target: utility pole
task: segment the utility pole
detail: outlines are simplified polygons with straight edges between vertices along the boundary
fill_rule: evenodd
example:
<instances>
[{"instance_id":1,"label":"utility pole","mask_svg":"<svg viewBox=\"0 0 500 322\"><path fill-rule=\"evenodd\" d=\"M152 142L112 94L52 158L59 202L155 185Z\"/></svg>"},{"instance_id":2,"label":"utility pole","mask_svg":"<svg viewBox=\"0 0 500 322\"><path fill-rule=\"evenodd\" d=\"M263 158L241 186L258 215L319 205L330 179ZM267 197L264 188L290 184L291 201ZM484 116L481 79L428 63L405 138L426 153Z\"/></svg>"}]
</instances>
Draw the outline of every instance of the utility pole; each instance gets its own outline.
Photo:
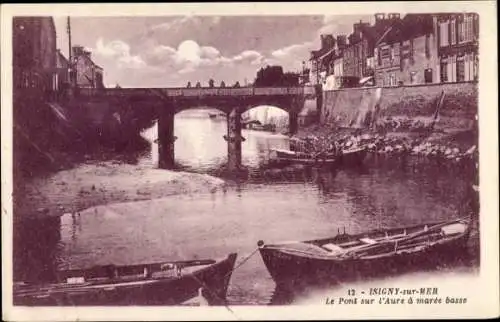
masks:
<instances>
[{"instance_id":1,"label":"utility pole","mask_svg":"<svg viewBox=\"0 0 500 322\"><path fill-rule=\"evenodd\" d=\"M69 78L70 86L73 90L74 84L74 82L73 77L74 79L73 66L72 50L71 33L71 25L70 18L68 15L67 20L67 25L68 43L69 49L68 54L68 58L69 68L68 73L69 71Z\"/></svg>"}]
</instances>

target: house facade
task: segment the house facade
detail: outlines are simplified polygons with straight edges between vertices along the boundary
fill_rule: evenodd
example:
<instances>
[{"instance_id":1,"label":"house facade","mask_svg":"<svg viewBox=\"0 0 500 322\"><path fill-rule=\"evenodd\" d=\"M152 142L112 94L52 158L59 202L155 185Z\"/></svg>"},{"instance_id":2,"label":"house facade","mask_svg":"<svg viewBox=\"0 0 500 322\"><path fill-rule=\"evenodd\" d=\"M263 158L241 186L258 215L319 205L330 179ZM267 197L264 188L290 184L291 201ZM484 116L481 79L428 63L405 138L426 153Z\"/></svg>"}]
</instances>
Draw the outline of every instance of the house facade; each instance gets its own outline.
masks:
<instances>
[{"instance_id":1,"label":"house facade","mask_svg":"<svg viewBox=\"0 0 500 322\"><path fill-rule=\"evenodd\" d=\"M81 46L74 46L73 49L72 58L74 66L73 77L77 87L84 88L104 88L103 79L103 69L92 61L90 52L86 50Z\"/></svg>"},{"instance_id":2,"label":"house facade","mask_svg":"<svg viewBox=\"0 0 500 322\"><path fill-rule=\"evenodd\" d=\"M392 25L390 30L383 35L377 42L375 50L375 76L376 84L380 86L418 85L419 84L439 82L439 57L437 47L437 42L436 31L433 21L433 16L429 14L408 14L400 21Z\"/></svg>"},{"instance_id":3,"label":"house facade","mask_svg":"<svg viewBox=\"0 0 500 322\"><path fill-rule=\"evenodd\" d=\"M391 25L400 20L400 15L396 13L391 13L387 15L378 13L375 16L375 24L371 25L367 23L360 22L353 25L353 32L349 37L349 45L346 49L344 55L344 75L356 77L360 79L371 76L375 76L375 47L379 38L390 29Z\"/></svg>"},{"instance_id":4,"label":"house facade","mask_svg":"<svg viewBox=\"0 0 500 322\"><path fill-rule=\"evenodd\" d=\"M309 80L312 85L322 84L325 80L328 75L333 69L333 63L332 59L334 55L335 51L334 49L336 42L335 38L331 35L321 35L321 47L319 50L315 50L311 51L310 62L310 71Z\"/></svg>"},{"instance_id":5,"label":"house facade","mask_svg":"<svg viewBox=\"0 0 500 322\"><path fill-rule=\"evenodd\" d=\"M461 14L442 14L434 16L434 24L436 32L438 46L439 64L439 76L441 82L451 82L474 81L478 79L478 64L479 60L478 53L479 27L479 16L474 13L465 13Z\"/></svg>"},{"instance_id":6,"label":"house facade","mask_svg":"<svg viewBox=\"0 0 500 322\"><path fill-rule=\"evenodd\" d=\"M52 17L14 17L13 22L13 83L14 89L25 89L29 88L41 91L49 95L51 92L56 82L55 78L56 56L56 32L54 22Z\"/></svg>"}]
</instances>

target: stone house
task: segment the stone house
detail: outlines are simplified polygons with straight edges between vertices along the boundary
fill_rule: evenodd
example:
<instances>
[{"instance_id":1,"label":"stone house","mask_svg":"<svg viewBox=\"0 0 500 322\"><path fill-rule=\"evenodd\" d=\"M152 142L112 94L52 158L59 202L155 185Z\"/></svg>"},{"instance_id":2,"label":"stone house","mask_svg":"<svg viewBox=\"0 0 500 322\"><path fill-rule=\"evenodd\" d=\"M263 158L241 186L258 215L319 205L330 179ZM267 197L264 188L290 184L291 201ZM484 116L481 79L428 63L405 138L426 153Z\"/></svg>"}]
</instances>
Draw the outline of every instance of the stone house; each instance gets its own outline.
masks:
<instances>
[{"instance_id":1,"label":"stone house","mask_svg":"<svg viewBox=\"0 0 500 322\"><path fill-rule=\"evenodd\" d=\"M375 66L375 72L376 84L380 86L387 86L410 85L439 82L439 76L437 43L436 32L431 14L408 14L401 20L392 25L391 27L377 42L375 50L376 59Z\"/></svg>"},{"instance_id":2,"label":"stone house","mask_svg":"<svg viewBox=\"0 0 500 322\"><path fill-rule=\"evenodd\" d=\"M433 22L437 37L439 61L439 74L440 82L452 82L475 81L478 79L478 62L479 18L478 14L474 13L453 13L451 14L443 14L435 15Z\"/></svg>"},{"instance_id":3,"label":"stone house","mask_svg":"<svg viewBox=\"0 0 500 322\"><path fill-rule=\"evenodd\" d=\"M353 25L353 33L348 36L349 44L344 51L343 60L344 75L359 78L359 79L370 76L374 76L374 49L378 39L388 30L393 23L400 20L400 15L396 13L390 13L387 17L383 14L377 13L375 16L375 21L374 25L361 21Z\"/></svg>"},{"instance_id":4,"label":"stone house","mask_svg":"<svg viewBox=\"0 0 500 322\"><path fill-rule=\"evenodd\" d=\"M310 67L310 73L309 80L312 85L321 84L323 83L327 76L333 68L333 63L332 59L334 52L334 48L336 41L333 35L321 35L321 49L311 51L311 55L309 60L311 64Z\"/></svg>"},{"instance_id":5,"label":"stone house","mask_svg":"<svg viewBox=\"0 0 500 322\"><path fill-rule=\"evenodd\" d=\"M13 70L13 85L14 89L35 89L50 95L55 85L56 49L56 32L54 22L52 17L13 17L13 60L12 64Z\"/></svg>"},{"instance_id":6,"label":"stone house","mask_svg":"<svg viewBox=\"0 0 500 322\"><path fill-rule=\"evenodd\" d=\"M103 79L103 69L92 61L91 57L91 53L83 48L83 46L75 46L71 49L73 49L72 58L74 66L73 77L76 83L77 87L84 88L104 88Z\"/></svg>"}]
</instances>

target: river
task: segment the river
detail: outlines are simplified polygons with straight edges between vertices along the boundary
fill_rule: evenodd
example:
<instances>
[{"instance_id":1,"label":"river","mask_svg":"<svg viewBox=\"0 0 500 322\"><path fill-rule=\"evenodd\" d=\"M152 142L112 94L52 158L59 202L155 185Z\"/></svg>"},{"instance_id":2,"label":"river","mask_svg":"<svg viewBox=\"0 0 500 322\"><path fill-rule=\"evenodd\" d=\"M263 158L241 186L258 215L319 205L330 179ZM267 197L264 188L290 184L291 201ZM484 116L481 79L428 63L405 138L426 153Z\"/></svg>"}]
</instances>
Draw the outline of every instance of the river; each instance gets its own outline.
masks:
<instances>
[{"instance_id":1,"label":"river","mask_svg":"<svg viewBox=\"0 0 500 322\"><path fill-rule=\"evenodd\" d=\"M470 198L470 182L467 177L432 165L417 165L411 160L396 159L388 160L369 157L363 167L332 172L311 172L277 180L250 180L233 184L229 189L212 193L175 196L161 199L105 205L84 210L78 218L69 214L55 219L29 223L16 233L14 245L16 255L22 258L24 265L19 266L30 278L43 279L51 267L80 267L101 264L125 264L160 261L167 259L224 257L228 252L237 252L240 261L254 251L258 240L273 241L309 239L332 236L339 230L354 233L379 227L391 227L452 218L465 213L467 202ZM176 160L180 167L193 171L210 173L224 164L227 158L227 148L223 136L226 132L226 120L209 119L204 110L196 114L175 116L175 134L178 138L175 147ZM277 302L273 282L257 253L233 273L228 295L229 304L266 304ZM244 130L242 135L247 139L243 144L243 163L256 171L259 165L266 160L269 147L288 147L287 137L282 135ZM152 149L139 160L139 166L152 167L157 162L156 145L152 143ZM144 136L151 141L155 139L155 128L145 131ZM37 230L37 239L27 238L33 230ZM464 266L468 269L478 265L477 260ZM463 270L459 266L451 270Z\"/></svg>"}]
</instances>

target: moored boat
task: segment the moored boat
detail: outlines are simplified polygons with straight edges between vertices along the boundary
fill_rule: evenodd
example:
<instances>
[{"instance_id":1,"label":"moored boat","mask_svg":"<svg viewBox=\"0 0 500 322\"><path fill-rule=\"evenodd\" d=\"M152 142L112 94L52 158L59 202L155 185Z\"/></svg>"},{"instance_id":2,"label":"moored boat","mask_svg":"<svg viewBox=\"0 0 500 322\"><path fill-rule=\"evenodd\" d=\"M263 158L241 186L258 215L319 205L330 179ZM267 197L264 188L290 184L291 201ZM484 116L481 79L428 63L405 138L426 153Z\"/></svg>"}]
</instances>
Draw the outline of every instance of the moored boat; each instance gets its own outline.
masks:
<instances>
[{"instance_id":1,"label":"moored boat","mask_svg":"<svg viewBox=\"0 0 500 322\"><path fill-rule=\"evenodd\" d=\"M112 265L100 266L87 269L58 271L58 283L48 284L37 284L15 283L13 290L13 305L28 306L93 306L112 305L116 306L127 305L177 305L197 296L200 292L210 305L221 305L225 303L228 285L237 255L233 253L222 259L192 260L143 264L126 266L116 266Z\"/></svg>"},{"instance_id":2,"label":"moored boat","mask_svg":"<svg viewBox=\"0 0 500 322\"><path fill-rule=\"evenodd\" d=\"M362 163L365 158L367 154L367 148L364 146L357 146L359 147L355 147L342 150L341 159L340 157L342 165L347 165L345 166L354 165L358 165L362 164Z\"/></svg>"},{"instance_id":3,"label":"moored boat","mask_svg":"<svg viewBox=\"0 0 500 322\"><path fill-rule=\"evenodd\" d=\"M288 164L294 163L315 166L330 166L338 163L340 159L337 155L326 153L319 154L309 153L294 151L283 149L271 149L269 155L271 163Z\"/></svg>"},{"instance_id":4,"label":"moored boat","mask_svg":"<svg viewBox=\"0 0 500 322\"><path fill-rule=\"evenodd\" d=\"M470 221L463 218L451 221L422 224L414 226L372 231L355 235L341 234L331 238L273 244L266 244L262 241L258 242L259 250L266 266L274 281L280 289L299 290L309 285L321 285L334 284L350 280L374 277L386 274L395 274L418 269L435 267L447 262L462 258L466 253L466 245L470 230Z\"/></svg>"}]
</instances>

